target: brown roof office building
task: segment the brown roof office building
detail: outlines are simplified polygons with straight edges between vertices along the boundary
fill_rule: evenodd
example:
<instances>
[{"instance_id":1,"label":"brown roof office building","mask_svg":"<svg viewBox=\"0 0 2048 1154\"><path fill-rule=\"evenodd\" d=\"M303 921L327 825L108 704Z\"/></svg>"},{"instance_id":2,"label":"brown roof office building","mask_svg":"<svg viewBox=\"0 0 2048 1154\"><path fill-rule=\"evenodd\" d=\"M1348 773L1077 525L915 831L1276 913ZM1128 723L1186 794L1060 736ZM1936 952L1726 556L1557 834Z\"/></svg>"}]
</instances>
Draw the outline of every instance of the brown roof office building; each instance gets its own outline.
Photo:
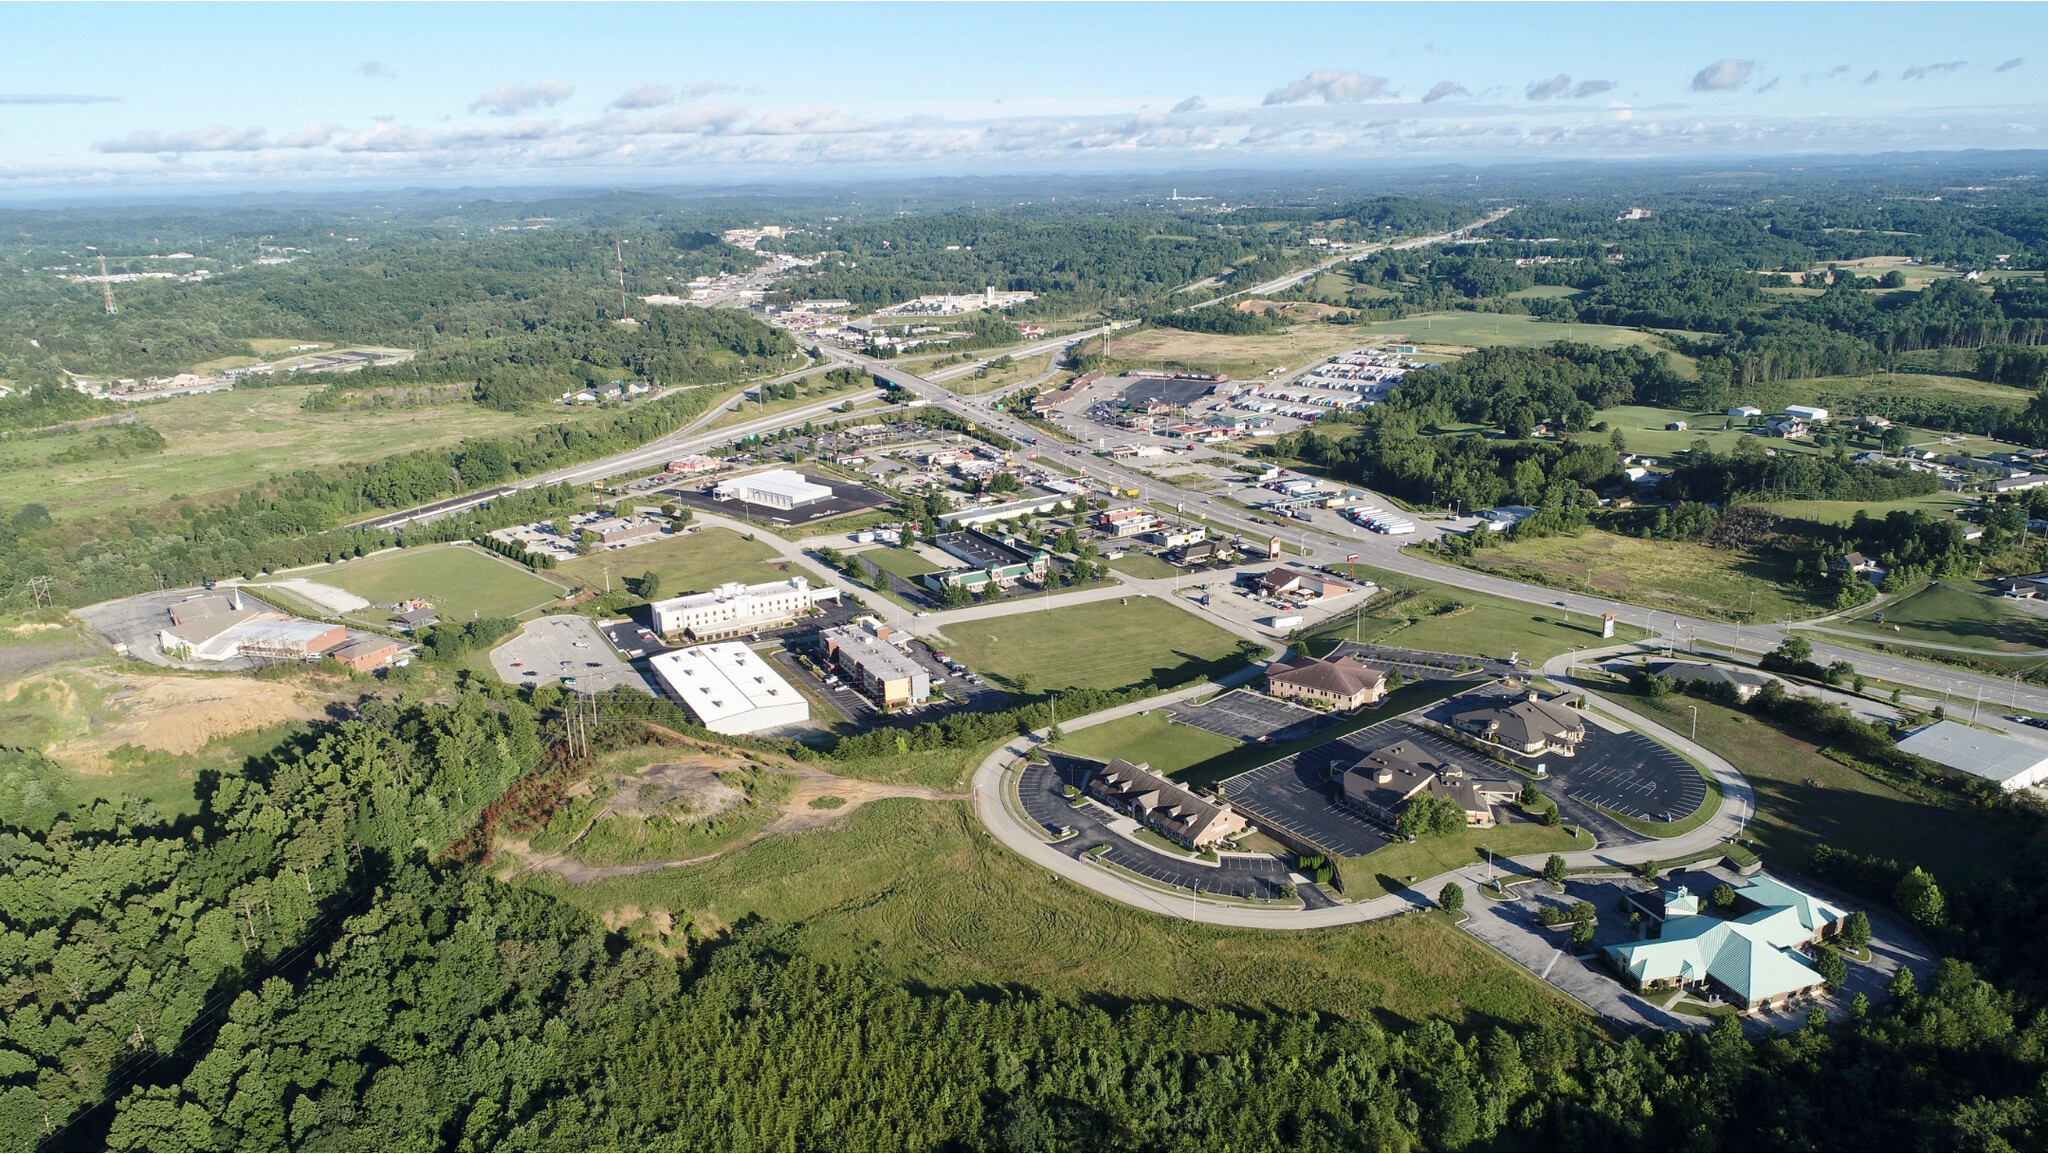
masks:
<instances>
[{"instance_id":1,"label":"brown roof office building","mask_svg":"<svg viewBox=\"0 0 2048 1154\"><path fill-rule=\"evenodd\" d=\"M1336 710L1353 710L1381 702L1386 694L1386 676L1383 671L1366 666L1353 658L1321 658L1305 657L1289 662L1276 662L1267 671L1269 693L1276 697L1325 704Z\"/></svg>"},{"instance_id":2,"label":"brown roof office building","mask_svg":"<svg viewBox=\"0 0 2048 1154\"><path fill-rule=\"evenodd\" d=\"M1170 780L1150 772L1146 764L1134 764L1117 757L1089 776L1086 786L1087 795L1191 848L1205 849L1247 828L1246 820L1230 806L1200 796Z\"/></svg>"}]
</instances>

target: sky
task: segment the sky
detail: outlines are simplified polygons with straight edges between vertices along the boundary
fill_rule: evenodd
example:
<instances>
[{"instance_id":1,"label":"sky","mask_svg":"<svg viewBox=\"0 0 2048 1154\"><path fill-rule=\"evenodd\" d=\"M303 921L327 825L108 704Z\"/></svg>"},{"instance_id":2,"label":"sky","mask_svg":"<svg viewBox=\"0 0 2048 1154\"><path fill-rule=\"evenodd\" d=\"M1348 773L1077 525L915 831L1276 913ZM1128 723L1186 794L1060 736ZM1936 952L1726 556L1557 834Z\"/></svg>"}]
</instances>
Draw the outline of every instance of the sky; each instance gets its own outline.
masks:
<instances>
[{"instance_id":1,"label":"sky","mask_svg":"<svg viewBox=\"0 0 2048 1154\"><path fill-rule=\"evenodd\" d=\"M504 183L633 185L827 179L837 174L917 176L1264 168L1330 169L1444 161L1719 158L2048 146L2048 6L2037 4L1162 4L161 4L0 4L0 41L13 47L0 74L0 196Z\"/></svg>"}]
</instances>

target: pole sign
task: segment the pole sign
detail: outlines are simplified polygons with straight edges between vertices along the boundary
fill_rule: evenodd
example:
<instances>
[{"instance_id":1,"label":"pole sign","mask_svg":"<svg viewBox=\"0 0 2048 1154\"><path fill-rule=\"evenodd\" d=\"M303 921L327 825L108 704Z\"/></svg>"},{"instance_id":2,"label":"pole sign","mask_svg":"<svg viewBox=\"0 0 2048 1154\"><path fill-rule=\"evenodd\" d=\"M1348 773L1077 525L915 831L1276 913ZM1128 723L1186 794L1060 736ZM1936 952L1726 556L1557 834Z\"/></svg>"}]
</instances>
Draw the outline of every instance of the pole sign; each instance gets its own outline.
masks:
<instances>
[{"instance_id":1,"label":"pole sign","mask_svg":"<svg viewBox=\"0 0 2048 1154\"><path fill-rule=\"evenodd\" d=\"M1347 554L1347 562L1350 566L1350 578L1355 581L1355 567L1360 555L1356 553Z\"/></svg>"},{"instance_id":2,"label":"pole sign","mask_svg":"<svg viewBox=\"0 0 2048 1154\"><path fill-rule=\"evenodd\" d=\"M1274 535L1270 539L1268 547L1269 553L1269 558L1278 559L1282 553L1282 546L1281 539L1278 535Z\"/></svg>"},{"instance_id":3,"label":"pole sign","mask_svg":"<svg viewBox=\"0 0 2048 1154\"><path fill-rule=\"evenodd\" d=\"M1614 636L1616 613L1610 611L1603 614L1603 628L1602 637L1609 640Z\"/></svg>"}]
</instances>

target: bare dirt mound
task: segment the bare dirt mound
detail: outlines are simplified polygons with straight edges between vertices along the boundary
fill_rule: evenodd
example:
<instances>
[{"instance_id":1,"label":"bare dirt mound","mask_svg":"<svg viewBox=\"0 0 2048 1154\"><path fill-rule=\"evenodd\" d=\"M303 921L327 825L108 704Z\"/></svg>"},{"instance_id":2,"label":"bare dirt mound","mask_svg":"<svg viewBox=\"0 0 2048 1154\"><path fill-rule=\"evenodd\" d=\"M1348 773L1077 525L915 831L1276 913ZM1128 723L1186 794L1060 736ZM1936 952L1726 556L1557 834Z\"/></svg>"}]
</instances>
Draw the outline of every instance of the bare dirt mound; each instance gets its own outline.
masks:
<instances>
[{"instance_id":1,"label":"bare dirt mound","mask_svg":"<svg viewBox=\"0 0 2048 1154\"><path fill-rule=\"evenodd\" d=\"M701 864L737 851L773 835L813 831L832 825L868 802L907 796L925 800L961 800L968 796L919 785L879 782L837 776L806 764L779 761L761 764L758 769L795 781L786 798L776 804L776 815L765 825L740 840L695 857L592 867L569 854L577 838L556 853L533 854L529 838L504 838L495 845L495 855L509 866L501 877L530 869L549 872L576 883ZM739 758L708 756L658 764L632 774L641 784L619 787L603 808L593 815L585 831L607 815L648 817L684 811L693 820L702 820L747 803L747 794L719 775L745 764Z\"/></svg>"}]
</instances>

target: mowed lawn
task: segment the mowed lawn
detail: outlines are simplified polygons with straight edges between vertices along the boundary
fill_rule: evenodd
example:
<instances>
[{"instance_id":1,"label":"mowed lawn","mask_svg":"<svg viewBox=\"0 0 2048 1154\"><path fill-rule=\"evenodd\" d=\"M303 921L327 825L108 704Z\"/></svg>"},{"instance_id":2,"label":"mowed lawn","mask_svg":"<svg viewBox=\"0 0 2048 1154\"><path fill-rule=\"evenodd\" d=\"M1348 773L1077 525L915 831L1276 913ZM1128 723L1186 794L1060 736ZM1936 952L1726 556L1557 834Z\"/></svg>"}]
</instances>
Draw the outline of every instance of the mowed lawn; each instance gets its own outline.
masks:
<instances>
[{"instance_id":1,"label":"mowed lawn","mask_svg":"<svg viewBox=\"0 0 2048 1154\"><path fill-rule=\"evenodd\" d=\"M1350 331L1388 337L1423 346L1483 347L1496 346L1545 346L1561 340L1613 349L1640 345L1656 351L1670 351L1649 334L1630 328L1592 324L1546 322L1529 315L1456 312L1423 315L1353 326ZM1674 352L1670 354L1675 369L1690 376L1692 360Z\"/></svg>"},{"instance_id":2,"label":"mowed lawn","mask_svg":"<svg viewBox=\"0 0 2048 1154\"><path fill-rule=\"evenodd\" d=\"M951 654L977 672L1015 688L1028 673L1039 691L1082 686L1108 690L1146 681L1163 688L1228 671L1240 639L1166 602L1133 594L1129 598L955 623L945 628Z\"/></svg>"},{"instance_id":3,"label":"mowed lawn","mask_svg":"<svg viewBox=\"0 0 2048 1154\"><path fill-rule=\"evenodd\" d=\"M1855 631L1893 642L1920 642L1980 648L1989 651L2021 652L2048 648L2048 618L2013 607L2011 603L1966 583L1936 581L1905 598L1854 619L1838 622L1835 627Z\"/></svg>"},{"instance_id":4,"label":"mowed lawn","mask_svg":"<svg viewBox=\"0 0 2048 1154\"><path fill-rule=\"evenodd\" d=\"M1157 557L1142 552L1129 552L1122 557L1106 562L1110 568L1131 577L1142 579L1170 578L1177 572L1175 568Z\"/></svg>"},{"instance_id":5,"label":"mowed lawn","mask_svg":"<svg viewBox=\"0 0 2048 1154\"><path fill-rule=\"evenodd\" d=\"M1514 821L1488 829L1469 828L1449 835L1390 844L1364 857L1345 859L1346 895L1360 900L1406 889L1411 878L1420 881L1485 860L1490 849L1495 859L1541 853L1564 853L1594 848L1594 839L1582 832L1567 832L1567 827L1548 827L1536 822Z\"/></svg>"},{"instance_id":6,"label":"mowed lawn","mask_svg":"<svg viewBox=\"0 0 2048 1154\"><path fill-rule=\"evenodd\" d=\"M1482 571L1557 588L1612 597L1659 611L1732 620L1751 614L1760 621L1804 619L1825 610L1790 592L1791 567L1787 561L1770 555L1749 555L1687 542L1656 541L1619 535L1595 529L1572 536L1563 535L1488 547L1461 563Z\"/></svg>"},{"instance_id":7,"label":"mowed lawn","mask_svg":"<svg viewBox=\"0 0 2048 1154\"><path fill-rule=\"evenodd\" d=\"M539 873L523 879L642 937L658 924L711 937L754 914L788 927L787 949L830 962L877 967L892 979L937 988L1027 988L1063 998L1177 1000L1188 1004L1323 1013L1395 1024L1441 1016L1460 1026L1585 1023L1584 1011L1532 976L1435 916L1413 915L1327 930L1278 932L1221 928L1140 912L1054 878L994 843L964 804L900 799L869 803L824 830L774 836L706 864L576 885Z\"/></svg>"},{"instance_id":8,"label":"mowed lawn","mask_svg":"<svg viewBox=\"0 0 2048 1154\"><path fill-rule=\"evenodd\" d=\"M798 572L769 545L727 528L711 527L671 536L628 549L597 553L561 563L554 572L563 581L602 590L607 567L615 588L625 577L637 578L650 570L660 577L660 597L707 591L725 582L757 583L781 580ZM805 573L815 584L819 583L815 575Z\"/></svg>"},{"instance_id":9,"label":"mowed lawn","mask_svg":"<svg viewBox=\"0 0 2048 1154\"><path fill-rule=\"evenodd\" d=\"M1925 867L1949 886L1981 873L2005 874L2019 848L2023 832L1997 815L1962 805L1946 806L1923 803L1857 771L1821 756L1822 744L1811 735L1717 704L1683 695L1652 699L1615 691L1625 705L1680 731L1691 725L1691 706L1698 709L1697 742L1735 763L1756 791L1757 815L1744 834L1755 839L1766 864L1803 871L1815 847L1821 844Z\"/></svg>"},{"instance_id":10,"label":"mowed lawn","mask_svg":"<svg viewBox=\"0 0 2048 1154\"><path fill-rule=\"evenodd\" d=\"M914 551L892 546L863 550L856 555L884 571L914 582L921 575L939 571L942 567Z\"/></svg>"},{"instance_id":11,"label":"mowed lawn","mask_svg":"<svg viewBox=\"0 0 2048 1154\"><path fill-rule=\"evenodd\" d=\"M1066 732L1058 747L1062 751L1106 761L1119 757L1131 762L1148 764L1153 772L1168 776L1237 749L1240 742L1196 727L1174 723L1164 710L1151 710L1139 715L1128 716L1084 729Z\"/></svg>"},{"instance_id":12,"label":"mowed lawn","mask_svg":"<svg viewBox=\"0 0 2048 1154\"><path fill-rule=\"evenodd\" d=\"M375 603L386 604L419 596L432 603L441 618L466 620L474 616L513 616L542 607L561 596L562 588L470 546L438 545L389 552L376 556L289 575L342 588Z\"/></svg>"},{"instance_id":13,"label":"mowed lawn","mask_svg":"<svg viewBox=\"0 0 2048 1154\"><path fill-rule=\"evenodd\" d=\"M1358 576L1378 582L1385 591L1352 612L1340 615L1305 639L1315 653L1326 653L1336 641L1355 640L1417 650L1504 659L1515 653L1534 666L1559 653L1602 644L1600 622L1583 613L1568 613L1561 607L1530 605L1360 566ZM1617 621L1614 642L1636 640L1649 635L1639 626Z\"/></svg>"}]
</instances>

